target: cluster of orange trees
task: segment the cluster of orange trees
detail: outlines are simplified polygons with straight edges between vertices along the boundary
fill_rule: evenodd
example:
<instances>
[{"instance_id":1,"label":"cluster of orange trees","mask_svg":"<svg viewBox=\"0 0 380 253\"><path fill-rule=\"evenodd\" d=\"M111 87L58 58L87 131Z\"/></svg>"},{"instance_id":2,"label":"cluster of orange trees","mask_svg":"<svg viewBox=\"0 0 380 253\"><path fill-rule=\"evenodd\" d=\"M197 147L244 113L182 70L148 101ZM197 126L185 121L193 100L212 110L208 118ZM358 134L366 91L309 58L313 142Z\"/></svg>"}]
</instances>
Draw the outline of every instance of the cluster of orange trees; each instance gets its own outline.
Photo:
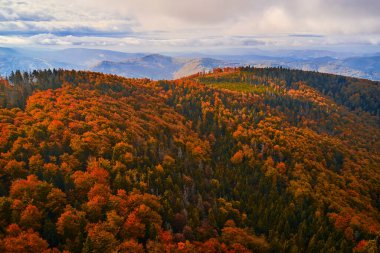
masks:
<instances>
[{"instance_id":1,"label":"cluster of orange trees","mask_svg":"<svg viewBox=\"0 0 380 253\"><path fill-rule=\"evenodd\" d=\"M0 80L0 247L1 252L269 252L364 252L378 249L377 240L380 230L380 159L379 100L379 83L324 74L278 69L237 68L233 69L218 69L209 74L200 74L173 81L153 81L146 79L129 79L97 73L56 70L14 73L6 80Z\"/></svg>"}]
</instances>

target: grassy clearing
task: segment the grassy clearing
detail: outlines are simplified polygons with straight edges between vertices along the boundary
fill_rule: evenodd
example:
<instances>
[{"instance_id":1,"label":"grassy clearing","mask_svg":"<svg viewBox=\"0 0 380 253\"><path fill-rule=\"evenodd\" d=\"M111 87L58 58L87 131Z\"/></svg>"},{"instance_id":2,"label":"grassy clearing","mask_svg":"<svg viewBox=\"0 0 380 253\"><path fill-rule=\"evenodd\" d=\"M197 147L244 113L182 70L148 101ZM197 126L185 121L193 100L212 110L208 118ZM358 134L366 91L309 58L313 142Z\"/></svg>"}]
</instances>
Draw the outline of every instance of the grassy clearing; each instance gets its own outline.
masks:
<instances>
[{"instance_id":1,"label":"grassy clearing","mask_svg":"<svg viewBox=\"0 0 380 253\"><path fill-rule=\"evenodd\" d=\"M224 89L242 92L263 93L270 92L274 92L274 90L271 86L265 85L259 85L251 84L240 82L217 82L213 83L205 84L209 87L220 89Z\"/></svg>"}]
</instances>

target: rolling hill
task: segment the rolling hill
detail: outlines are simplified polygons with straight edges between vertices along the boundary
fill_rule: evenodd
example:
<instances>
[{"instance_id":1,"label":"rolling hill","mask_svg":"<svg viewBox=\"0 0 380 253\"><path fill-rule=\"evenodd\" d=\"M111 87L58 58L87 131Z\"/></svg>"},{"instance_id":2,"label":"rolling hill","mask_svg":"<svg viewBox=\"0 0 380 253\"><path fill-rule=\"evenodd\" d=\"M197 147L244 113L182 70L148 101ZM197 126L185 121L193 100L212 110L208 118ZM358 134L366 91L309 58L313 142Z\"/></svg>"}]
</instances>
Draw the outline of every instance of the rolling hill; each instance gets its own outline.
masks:
<instances>
[{"instance_id":1,"label":"rolling hill","mask_svg":"<svg viewBox=\"0 0 380 253\"><path fill-rule=\"evenodd\" d=\"M119 76L83 71L36 71L31 74L18 72L0 82L0 141L0 251L5 252L16 247L33 251L47 250L79 252L373 252L379 250L380 214L380 177L379 82L321 73L287 69L239 67L235 68L218 68L210 73L201 73L174 80L127 79ZM176 64L172 59L155 55L144 58L151 64Z\"/></svg>"}]
</instances>

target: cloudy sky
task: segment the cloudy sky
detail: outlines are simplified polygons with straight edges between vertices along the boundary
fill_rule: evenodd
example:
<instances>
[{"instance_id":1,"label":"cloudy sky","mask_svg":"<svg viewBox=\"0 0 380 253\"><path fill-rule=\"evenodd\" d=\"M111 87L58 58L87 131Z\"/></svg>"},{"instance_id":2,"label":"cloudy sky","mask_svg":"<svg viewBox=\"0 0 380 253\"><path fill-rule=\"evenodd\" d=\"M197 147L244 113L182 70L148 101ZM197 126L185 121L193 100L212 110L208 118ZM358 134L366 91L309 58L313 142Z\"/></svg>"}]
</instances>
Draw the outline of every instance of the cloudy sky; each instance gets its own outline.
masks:
<instances>
[{"instance_id":1,"label":"cloudy sky","mask_svg":"<svg viewBox=\"0 0 380 253\"><path fill-rule=\"evenodd\" d=\"M126 51L197 51L259 48L263 49L302 48L336 48L380 51L380 0L374 0L190 0L185 1L175 0L75 0L70 1L54 0L0 0L0 46L15 47L43 47L47 48L64 47L83 47L116 49Z\"/></svg>"}]
</instances>

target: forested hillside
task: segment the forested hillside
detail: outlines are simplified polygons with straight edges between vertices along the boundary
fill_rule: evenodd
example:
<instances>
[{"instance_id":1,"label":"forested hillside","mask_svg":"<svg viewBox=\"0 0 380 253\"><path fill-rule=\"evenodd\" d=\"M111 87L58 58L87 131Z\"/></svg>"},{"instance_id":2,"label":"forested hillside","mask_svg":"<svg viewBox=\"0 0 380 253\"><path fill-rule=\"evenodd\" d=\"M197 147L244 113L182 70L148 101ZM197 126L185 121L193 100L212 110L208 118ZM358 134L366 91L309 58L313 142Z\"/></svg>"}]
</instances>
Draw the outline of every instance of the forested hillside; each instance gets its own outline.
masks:
<instances>
[{"instance_id":1,"label":"forested hillside","mask_svg":"<svg viewBox=\"0 0 380 253\"><path fill-rule=\"evenodd\" d=\"M380 83L371 81L317 73L274 68L259 69L246 67L221 69L172 81L152 81L148 79L129 79L100 73L53 70L22 73L18 71L0 83L0 252L297 252L376 252L379 248L380 224Z\"/></svg>"}]
</instances>

